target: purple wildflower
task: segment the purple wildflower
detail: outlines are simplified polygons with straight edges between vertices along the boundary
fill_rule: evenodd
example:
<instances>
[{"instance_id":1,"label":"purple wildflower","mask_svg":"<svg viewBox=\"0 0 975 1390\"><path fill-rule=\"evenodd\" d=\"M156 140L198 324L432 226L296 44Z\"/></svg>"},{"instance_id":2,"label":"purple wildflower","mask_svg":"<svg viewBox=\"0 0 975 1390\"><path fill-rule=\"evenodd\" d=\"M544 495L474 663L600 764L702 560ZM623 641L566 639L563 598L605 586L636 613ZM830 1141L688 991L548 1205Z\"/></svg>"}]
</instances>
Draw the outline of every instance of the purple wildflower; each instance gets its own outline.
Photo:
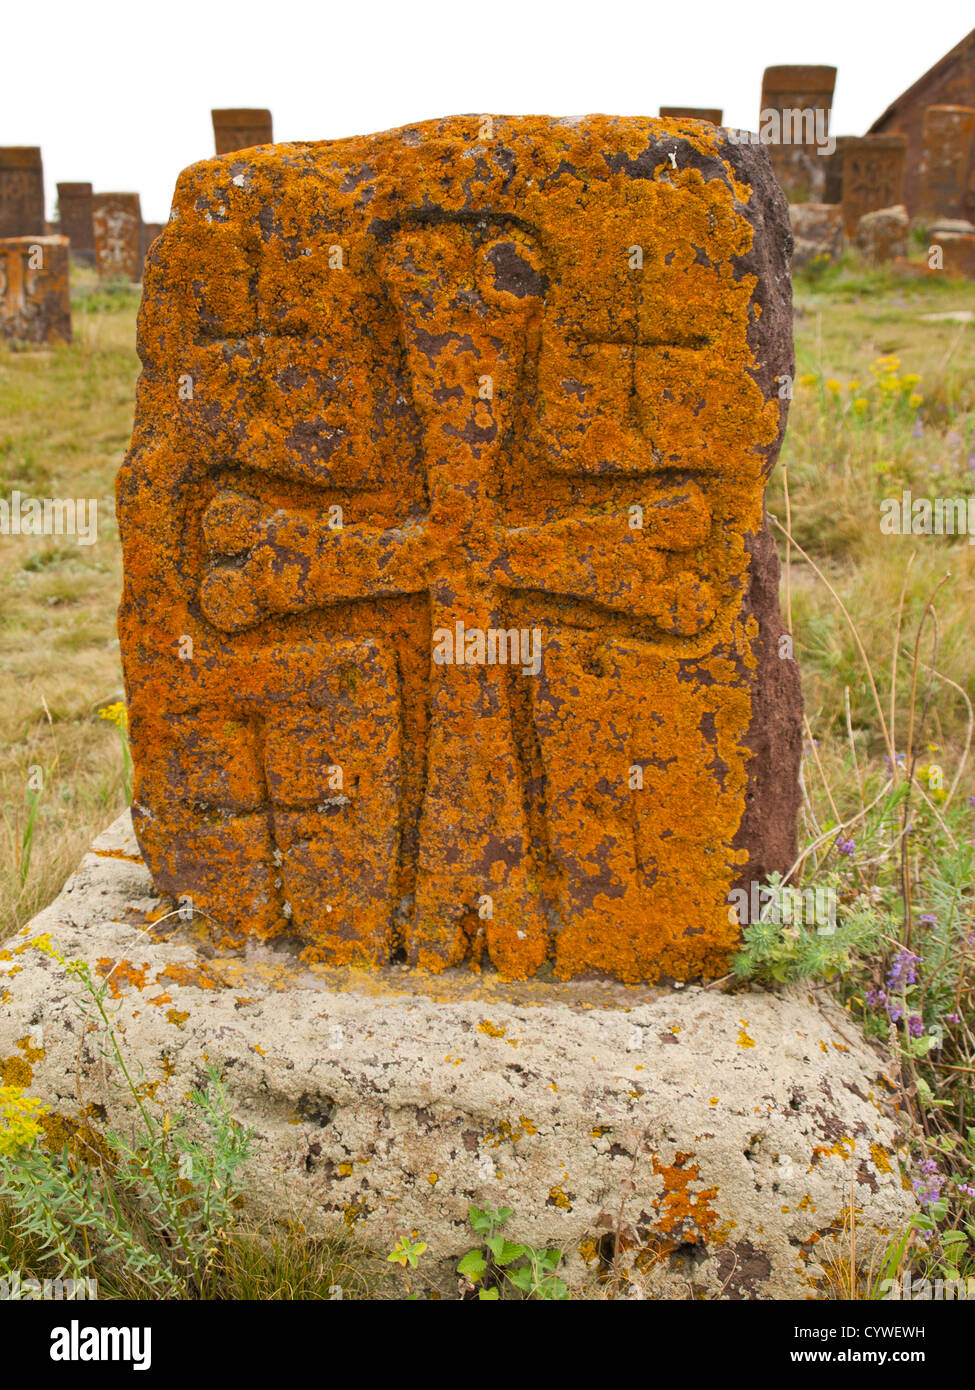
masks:
<instances>
[{"instance_id":1,"label":"purple wildflower","mask_svg":"<svg viewBox=\"0 0 975 1390\"><path fill-rule=\"evenodd\" d=\"M903 1016L903 1011L900 1005L893 1001L889 1001L886 1007L888 1015L892 1022L897 1023Z\"/></svg>"},{"instance_id":2,"label":"purple wildflower","mask_svg":"<svg viewBox=\"0 0 975 1390\"><path fill-rule=\"evenodd\" d=\"M958 1191L966 1195L966 1196L975 1197L975 1187L967 1183L958 1183L957 1185Z\"/></svg>"},{"instance_id":3,"label":"purple wildflower","mask_svg":"<svg viewBox=\"0 0 975 1390\"><path fill-rule=\"evenodd\" d=\"M909 1035L913 1038L917 1038L921 1036L924 1030L923 1021L920 1015L914 1014L908 1018L908 1029Z\"/></svg>"},{"instance_id":4,"label":"purple wildflower","mask_svg":"<svg viewBox=\"0 0 975 1390\"><path fill-rule=\"evenodd\" d=\"M935 926L937 923L937 916L932 913L921 914L919 918L919 925L926 926Z\"/></svg>"},{"instance_id":5,"label":"purple wildflower","mask_svg":"<svg viewBox=\"0 0 975 1390\"><path fill-rule=\"evenodd\" d=\"M939 1171L936 1161L932 1159L925 1159L918 1166L918 1171L922 1176L911 1181L916 1196L921 1206L933 1204L940 1198L942 1185L944 1180Z\"/></svg>"},{"instance_id":6,"label":"purple wildflower","mask_svg":"<svg viewBox=\"0 0 975 1390\"><path fill-rule=\"evenodd\" d=\"M854 840L845 838L841 836L836 839L836 847L839 853L847 856L853 859L856 849Z\"/></svg>"},{"instance_id":7,"label":"purple wildflower","mask_svg":"<svg viewBox=\"0 0 975 1390\"><path fill-rule=\"evenodd\" d=\"M907 949L903 949L898 952L893 961L887 976L887 984L890 989L905 988L917 982L917 967L920 962L920 957Z\"/></svg>"},{"instance_id":8,"label":"purple wildflower","mask_svg":"<svg viewBox=\"0 0 975 1390\"><path fill-rule=\"evenodd\" d=\"M886 1005L886 992L882 989L872 987L867 991L866 998L866 1002L869 1007L876 1007Z\"/></svg>"}]
</instances>

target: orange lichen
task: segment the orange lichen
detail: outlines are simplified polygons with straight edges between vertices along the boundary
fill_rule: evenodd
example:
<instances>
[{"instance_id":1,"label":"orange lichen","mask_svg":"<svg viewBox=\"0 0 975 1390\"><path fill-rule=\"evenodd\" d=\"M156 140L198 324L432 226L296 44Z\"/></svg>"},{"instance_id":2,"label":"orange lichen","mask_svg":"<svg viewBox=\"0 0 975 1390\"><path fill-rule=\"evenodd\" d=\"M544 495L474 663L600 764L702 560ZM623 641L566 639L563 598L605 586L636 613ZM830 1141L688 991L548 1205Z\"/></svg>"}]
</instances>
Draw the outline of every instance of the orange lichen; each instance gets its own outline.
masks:
<instances>
[{"instance_id":1,"label":"orange lichen","mask_svg":"<svg viewBox=\"0 0 975 1390\"><path fill-rule=\"evenodd\" d=\"M251 150L198 164L180 176L171 221L151 252L139 331L142 363L134 438L117 486L126 575L120 622L136 777L133 822L157 887L198 907L221 942L297 934L309 962L377 965L399 956L429 971L488 960L507 978L609 973L629 983L721 973L737 935L726 900L753 847L740 839L756 754L749 741L759 667L759 619L746 601L756 565L748 541L763 530L763 490L785 415L771 385L769 325L779 281L760 283L765 209L713 128L597 115L580 122L500 117L486 140L476 118L454 118L376 137Z\"/></svg>"},{"instance_id":2,"label":"orange lichen","mask_svg":"<svg viewBox=\"0 0 975 1390\"><path fill-rule=\"evenodd\" d=\"M692 1193L691 1184L700 1182L699 1167L689 1162L695 1155L677 1151L672 1165L663 1165L656 1154L653 1155L653 1173L663 1179L663 1192L654 1199L653 1206L657 1214L656 1229L668 1238L680 1237L681 1242L690 1243L706 1241L718 1219L718 1215L710 1204L717 1195L718 1187L706 1187Z\"/></svg>"}]
</instances>

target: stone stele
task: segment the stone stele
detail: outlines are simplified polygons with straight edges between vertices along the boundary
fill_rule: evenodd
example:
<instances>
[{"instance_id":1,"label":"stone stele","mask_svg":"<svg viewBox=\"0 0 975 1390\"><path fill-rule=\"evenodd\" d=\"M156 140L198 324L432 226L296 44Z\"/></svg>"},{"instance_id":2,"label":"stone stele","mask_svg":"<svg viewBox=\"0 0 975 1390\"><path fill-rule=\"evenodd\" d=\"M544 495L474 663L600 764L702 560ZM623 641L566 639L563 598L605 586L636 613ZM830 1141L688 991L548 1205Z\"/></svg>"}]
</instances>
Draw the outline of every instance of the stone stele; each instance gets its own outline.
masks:
<instances>
[{"instance_id":1,"label":"stone stele","mask_svg":"<svg viewBox=\"0 0 975 1390\"><path fill-rule=\"evenodd\" d=\"M93 195L93 210L96 267L100 278L125 280L134 283L141 278L143 262L141 201L138 193L105 193Z\"/></svg>"},{"instance_id":2,"label":"stone stele","mask_svg":"<svg viewBox=\"0 0 975 1390\"><path fill-rule=\"evenodd\" d=\"M716 128L601 116L579 119L458 117L355 140L277 146L206 161L185 170L145 273L135 431L116 489L126 574L119 623L135 769L134 828L159 890L189 898L225 941L278 938L300 944L307 960L377 966L399 959L435 971L490 962L506 978L603 972L629 982L723 973L738 932L728 892L794 862L800 729L799 677L778 615L778 561L764 517L763 492L783 431L792 359L788 213L763 148L733 144Z\"/></svg>"},{"instance_id":3,"label":"stone stele","mask_svg":"<svg viewBox=\"0 0 975 1390\"><path fill-rule=\"evenodd\" d=\"M40 147L0 147L0 238L6 239L24 236L43 236L46 232L42 155Z\"/></svg>"},{"instance_id":4,"label":"stone stele","mask_svg":"<svg viewBox=\"0 0 975 1390\"><path fill-rule=\"evenodd\" d=\"M273 143L271 111L264 109L215 109L211 112L215 142L215 152L218 156Z\"/></svg>"},{"instance_id":5,"label":"stone stele","mask_svg":"<svg viewBox=\"0 0 975 1390\"><path fill-rule=\"evenodd\" d=\"M93 189L91 183L77 182L57 183L58 205L61 233L69 238L71 254L92 265L95 259L94 221L93 214Z\"/></svg>"},{"instance_id":6,"label":"stone stele","mask_svg":"<svg viewBox=\"0 0 975 1390\"><path fill-rule=\"evenodd\" d=\"M61 236L26 237L0 239L0 339L40 345L71 342L69 270L69 241Z\"/></svg>"},{"instance_id":7,"label":"stone stele","mask_svg":"<svg viewBox=\"0 0 975 1390\"><path fill-rule=\"evenodd\" d=\"M246 1198L250 1212L302 1220L310 1233L345 1228L384 1256L402 1233L428 1243L416 1280L429 1276L446 1296L457 1296L456 1262L474 1243L467 1219L469 1203L511 1207L508 1239L565 1251L564 1271L578 1297L599 1297L598 1278L619 1237L621 1267L645 1297L803 1300L824 1295L830 1264L849 1258L848 1212L855 1210L857 1254L878 1269L880 1248L903 1231L916 1204L900 1172L904 1136L885 1066L841 1009L804 991L725 993L693 986L680 991L593 981L507 983L457 972L432 978L400 966L370 972L301 963L264 945L245 954L214 949L196 921L187 923L156 897L126 816L97 840L58 900L0 948L0 1085L18 1085L52 1105L43 1122L50 1141L61 1144L89 1122L129 1127L118 1068L103 1031L87 1031L63 962L84 959L100 983L134 1078L154 1119L184 1108L186 1093L207 1082L207 1064L221 1071L233 1115L256 1133Z\"/></svg>"}]
</instances>

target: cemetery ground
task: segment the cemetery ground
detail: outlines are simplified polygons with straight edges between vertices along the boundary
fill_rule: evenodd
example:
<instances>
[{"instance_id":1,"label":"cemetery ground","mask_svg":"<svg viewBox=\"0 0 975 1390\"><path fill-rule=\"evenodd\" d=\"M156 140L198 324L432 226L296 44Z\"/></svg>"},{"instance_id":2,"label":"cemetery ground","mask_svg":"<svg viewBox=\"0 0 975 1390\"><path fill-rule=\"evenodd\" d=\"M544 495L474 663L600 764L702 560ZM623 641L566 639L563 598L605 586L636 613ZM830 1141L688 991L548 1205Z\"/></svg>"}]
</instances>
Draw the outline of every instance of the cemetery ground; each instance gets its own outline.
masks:
<instances>
[{"instance_id":1,"label":"cemetery ground","mask_svg":"<svg viewBox=\"0 0 975 1390\"><path fill-rule=\"evenodd\" d=\"M920 1201L915 1225L893 1237L886 1262L857 1260L854 1218L837 1240L823 1297L868 1298L904 1268L942 1278L975 1276L975 904L972 614L975 610L975 548L964 535L890 534L880 528L884 500L975 497L975 284L864 266L853 255L796 279L796 373L788 433L767 500L784 562L782 607L800 665L807 717L798 886L835 893L837 931L790 923L782 909L749 926L728 989L740 978L836 991L855 1020L901 1060L902 1101L918 1117L924 1137L908 1174ZM122 574L112 487L130 432L138 360L133 346L138 294L127 286L100 288L92 272L73 268L74 345L44 352L0 351L0 476L3 496L98 498L98 542L84 547L68 536L0 538L0 943L52 899L94 838L126 805L128 773L115 612ZM127 1157L102 1146L96 1161L118 1174L110 1200L77 1249L92 1256L101 1296L322 1297L340 1284L346 1297L402 1297L423 1286L423 1233L384 1251L361 1251L343 1232L330 1241L306 1241L299 1225L271 1227L230 1198L241 1137L221 1113L215 1089L213 1171L227 1175L226 1203L215 1208L201 1244L164 1146ZM42 1278L63 1267L63 1255L17 1225L18 1210L0 1202L0 1265ZM482 1281L506 1296L564 1297L546 1262L513 1288L490 1258ZM14 1077L3 1075L0 1112L0 1192L5 1181L4 1138L16 1124L38 1127ZM624 1251L597 1282L568 1291L576 1298L625 1297L639 1273ZM159 1185L149 1215L137 1196L140 1170ZM38 1160L37 1185L53 1181L49 1160ZM169 1237L184 1222L186 1242Z\"/></svg>"}]
</instances>

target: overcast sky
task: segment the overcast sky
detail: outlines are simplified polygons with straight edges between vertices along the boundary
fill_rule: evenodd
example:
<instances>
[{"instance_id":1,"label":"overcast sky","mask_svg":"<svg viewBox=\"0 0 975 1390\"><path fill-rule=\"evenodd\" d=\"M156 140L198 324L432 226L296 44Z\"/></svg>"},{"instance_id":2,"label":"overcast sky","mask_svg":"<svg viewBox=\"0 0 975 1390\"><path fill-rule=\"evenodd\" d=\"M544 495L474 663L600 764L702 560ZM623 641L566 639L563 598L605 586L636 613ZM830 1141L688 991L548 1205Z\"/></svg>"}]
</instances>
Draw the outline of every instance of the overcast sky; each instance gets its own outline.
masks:
<instances>
[{"instance_id":1,"label":"overcast sky","mask_svg":"<svg viewBox=\"0 0 975 1390\"><path fill-rule=\"evenodd\" d=\"M975 25L972 0L948 0L907 8L865 0L824 0L803 4L652 0L352 0L302 4L295 0L165 0L47 0L43 5L7 0L0 26L4 62L0 88L0 145L42 146L49 214L53 215L57 181L91 181L97 191L139 191L146 221L164 221L180 168L213 153L210 107L270 106L276 140L326 139L373 132L427 118L458 113L577 115L594 112L656 115L659 105L722 106L729 125L756 128L763 68L782 63L828 63L839 67L833 111L833 134L861 134L889 103Z\"/></svg>"}]
</instances>

